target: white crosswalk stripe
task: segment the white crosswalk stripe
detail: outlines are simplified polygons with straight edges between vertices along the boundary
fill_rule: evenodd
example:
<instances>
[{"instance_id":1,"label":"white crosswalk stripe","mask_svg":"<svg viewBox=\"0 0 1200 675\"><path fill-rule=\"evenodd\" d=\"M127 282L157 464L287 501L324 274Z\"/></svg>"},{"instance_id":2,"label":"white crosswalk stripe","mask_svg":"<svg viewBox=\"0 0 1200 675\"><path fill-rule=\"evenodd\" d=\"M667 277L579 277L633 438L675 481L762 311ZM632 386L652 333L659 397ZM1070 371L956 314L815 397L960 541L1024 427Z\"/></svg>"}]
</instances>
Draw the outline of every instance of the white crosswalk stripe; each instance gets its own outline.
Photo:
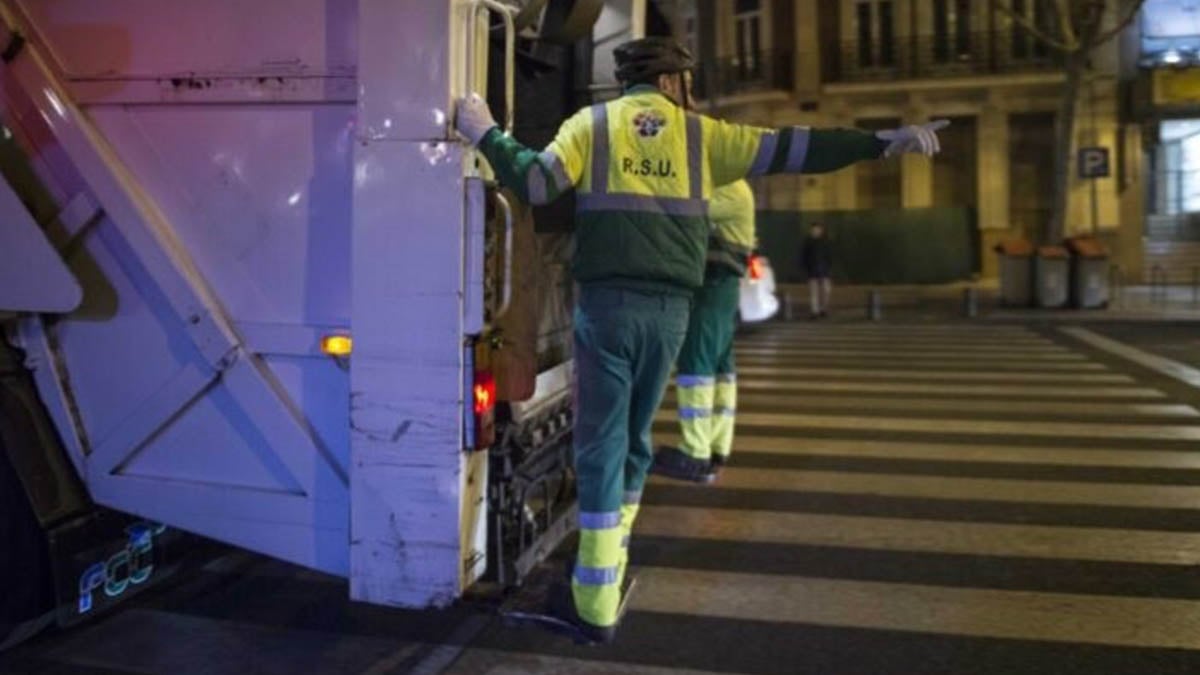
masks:
<instances>
[{"instance_id":1,"label":"white crosswalk stripe","mask_svg":"<svg viewBox=\"0 0 1200 675\"><path fill-rule=\"evenodd\" d=\"M902 365L908 370L935 368L954 370L985 369L989 372L1003 372L1007 371L1048 373L1053 372L1098 372L1111 370L1103 364L1081 361L1046 361L1031 363L1016 361L991 361L987 362L971 361L951 362L933 357L910 356L902 359L894 358L872 362L859 358L849 358L837 356L786 358L775 356L751 354L736 354L736 361L740 368L773 366L779 368L853 368L858 370L875 369L887 369Z\"/></svg>"},{"instance_id":2,"label":"white crosswalk stripe","mask_svg":"<svg viewBox=\"0 0 1200 675\"><path fill-rule=\"evenodd\" d=\"M947 350L958 352L966 351L1015 353L1019 351L1026 351L1036 354L1070 354L1070 349L1044 339L1028 340L977 340L918 338L890 338L883 336L864 336L860 337L845 337L834 340L823 338L791 338L747 341L741 347L771 348L788 349L792 348L859 349L890 347L928 351Z\"/></svg>"},{"instance_id":3,"label":"white crosswalk stripe","mask_svg":"<svg viewBox=\"0 0 1200 675\"><path fill-rule=\"evenodd\" d=\"M790 492L874 495L950 500L977 500L1047 504L1073 504L1171 509L1200 509L1200 486L1143 485L995 479L934 476L916 476L827 471L801 471L772 468L742 468L734 466L724 470L720 478L720 488ZM652 484L664 484L667 479L653 477Z\"/></svg>"},{"instance_id":4,"label":"white crosswalk stripe","mask_svg":"<svg viewBox=\"0 0 1200 675\"><path fill-rule=\"evenodd\" d=\"M640 590L632 599L634 609L672 613L686 607L689 614L746 620L935 633L941 634L1029 640L1047 640L1125 646L1200 649L1200 603L1188 600L1087 596L1077 594L941 587L922 585L654 568L644 570Z\"/></svg>"},{"instance_id":5,"label":"white crosswalk stripe","mask_svg":"<svg viewBox=\"0 0 1200 675\"><path fill-rule=\"evenodd\" d=\"M1173 469L1200 469L1200 452L1146 449L1124 450L1102 447L1062 449L1050 446L1000 444L993 442L978 443L879 441L784 437L757 434L753 430L738 433L737 450L739 454L778 454L796 456L834 456L838 457L946 461L965 463L1158 468ZM657 441L670 445L679 443L681 438L677 432L657 434Z\"/></svg>"},{"instance_id":6,"label":"white crosswalk stripe","mask_svg":"<svg viewBox=\"0 0 1200 675\"><path fill-rule=\"evenodd\" d=\"M772 413L738 412L738 423L743 426L762 426L801 429L825 429L844 430L871 429L879 431L1012 436L1069 437L1108 439L1173 440L1200 442L1200 426L1182 425L1119 424L1095 422L1047 422L997 421L982 419L940 419L889 417L873 417L857 415L823 415L796 413ZM657 419L667 422L672 417L668 411L659 411Z\"/></svg>"},{"instance_id":7,"label":"white crosswalk stripe","mask_svg":"<svg viewBox=\"0 0 1200 675\"><path fill-rule=\"evenodd\" d=\"M1056 372L1016 373L991 370L964 371L950 370L911 370L793 367L789 365L761 366L738 366L739 375L744 378L756 376L787 377L798 379L822 379L865 378L885 380L980 381L1000 381L1030 383L1054 383L1084 385L1097 384L1132 384L1136 381L1131 376L1114 373L1060 373Z\"/></svg>"},{"instance_id":8,"label":"white crosswalk stripe","mask_svg":"<svg viewBox=\"0 0 1200 675\"><path fill-rule=\"evenodd\" d=\"M1027 415L1034 419L1049 414L1105 419L1127 415L1172 418L1200 418L1200 411L1190 405L1155 403L1126 403L1059 401L1048 407L1044 401L1032 400L986 400L956 398L911 400L878 396L833 397L829 396L755 393L743 393L739 398L742 409L753 410L769 407L773 410L788 409L800 413L813 409L834 409L856 412L870 412L897 411L931 413L974 413L981 418L997 415ZM664 400L664 411L675 407L674 393L669 391Z\"/></svg>"},{"instance_id":9,"label":"white crosswalk stripe","mask_svg":"<svg viewBox=\"0 0 1200 675\"><path fill-rule=\"evenodd\" d=\"M965 348L957 350L937 349L926 349L896 346L885 351L869 348L813 346L772 347L744 345L734 349L737 357L751 357L788 359L837 357L843 359L854 359L869 363L879 360L892 361L903 360L907 362L913 359L928 361L931 366L962 361L973 362L994 362L1003 357L1008 357L1033 364L1049 362L1089 362L1086 356L1064 350L1048 350L1036 352L1008 349L989 350L976 348Z\"/></svg>"},{"instance_id":10,"label":"white crosswalk stripe","mask_svg":"<svg viewBox=\"0 0 1200 675\"><path fill-rule=\"evenodd\" d=\"M1148 532L1117 529L976 523L937 522L895 518L732 510L722 510L716 519L710 509L670 506L647 506L639 517L638 532L645 535L715 539L736 545L737 541L848 547L876 550L912 551L1075 560L1096 560L1181 565L1200 565L1200 533Z\"/></svg>"},{"instance_id":11,"label":"white crosswalk stripe","mask_svg":"<svg viewBox=\"0 0 1200 675\"><path fill-rule=\"evenodd\" d=\"M837 381L790 378L739 377L738 385L740 390L754 391L763 390L801 392L867 393L873 394L956 395L983 397L1018 396L1033 400L1054 399L1082 400L1095 399L1161 399L1166 397L1165 393L1152 387L1134 386L1081 388L1077 386L1068 386L1034 383L962 383L879 381Z\"/></svg>"}]
</instances>

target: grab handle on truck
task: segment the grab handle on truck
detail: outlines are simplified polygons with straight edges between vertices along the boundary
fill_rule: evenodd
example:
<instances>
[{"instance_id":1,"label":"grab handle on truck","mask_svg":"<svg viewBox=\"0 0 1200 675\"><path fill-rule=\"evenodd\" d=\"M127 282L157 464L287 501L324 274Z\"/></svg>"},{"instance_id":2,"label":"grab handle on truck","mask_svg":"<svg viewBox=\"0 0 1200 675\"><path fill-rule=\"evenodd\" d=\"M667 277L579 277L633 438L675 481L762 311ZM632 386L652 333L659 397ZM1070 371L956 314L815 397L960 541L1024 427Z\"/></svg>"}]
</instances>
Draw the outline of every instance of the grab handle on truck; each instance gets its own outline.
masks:
<instances>
[{"instance_id":1,"label":"grab handle on truck","mask_svg":"<svg viewBox=\"0 0 1200 675\"><path fill-rule=\"evenodd\" d=\"M515 51L516 27L514 16L517 9L503 4L495 0L471 0L468 15L468 35L473 35L476 23L480 10L489 10L500 14L504 22L505 36L505 113L502 127L505 134L511 134L514 122L515 88ZM474 54L468 61L469 69L467 81L469 87L475 83L474 67L478 62Z\"/></svg>"},{"instance_id":2,"label":"grab handle on truck","mask_svg":"<svg viewBox=\"0 0 1200 675\"><path fill-rule=\"evenodd\" d=\"M504 277L500 307L493 314L492 322L494 323L500 320L510 309L512 300L514 228L514 213L510 202L501 192L496 192L495 196L504 213L505 224L504 255Z\"/></svg>"}]
</instances>

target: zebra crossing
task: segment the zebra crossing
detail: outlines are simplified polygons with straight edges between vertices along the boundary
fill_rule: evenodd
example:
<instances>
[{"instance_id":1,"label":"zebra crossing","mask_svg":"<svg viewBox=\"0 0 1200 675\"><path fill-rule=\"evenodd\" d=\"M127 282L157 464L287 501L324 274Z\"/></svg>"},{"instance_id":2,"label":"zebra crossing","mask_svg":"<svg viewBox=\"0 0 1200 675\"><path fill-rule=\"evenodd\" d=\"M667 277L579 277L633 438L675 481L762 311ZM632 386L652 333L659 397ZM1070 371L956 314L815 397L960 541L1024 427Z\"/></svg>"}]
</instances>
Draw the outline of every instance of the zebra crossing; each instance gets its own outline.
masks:
<instances>
[{"instance_id":1,"label":"zebra crossing","mask_svg":"<svg viewBox=\"0 0 1200 675\"><path fill-rule=\"evenodd\" d=\"M630 554L642 578L616 645L583 653L555 640L507 631L488 633L447 672L463 674L502 672L565 673L1189 673L1200 672L1200 417L1195 398L1179 399L1147 373L1088 348L1088 342L1014 325L777 325L738 340L739 410L734 460L713 486L695 486L654 478L647 487ZM674 396L669 392L655 424L655 443L678 443Z\"/></svg>"},{"instance_id":2,"label":"zebra crossing","mask_svg":"<svg viewBox=\"0 0 1200 675\"><path fill-rule=\"evenodd\" d=\"M1028 672L1069 672L1102 645L1113 660L1097 672L1121 672L1129 654L1155 653L1157 672L1185 672L1200 645L1200 505L1200 411L1079 344L1018 326L785 325L740 339L737 348L741 392L734 460L714 486L694 487L652 479L635 535L634 554L649 553L646 583L634 601L634 611L765 623L800 640L817 626L867 650L905 635L925 644L958 640L987 645L986 653L1011 650L997 665L1031 653ZM920 651L933 662L885 663L864 652L876 671L846 661L830 672L1006 672L965 656L951 669L935 653ZM678 442L670 394L656 421L656 442ZM803 656L792 664L747 663L752 672L813 672ZM725 548L722 564L683 558Z\"/></svg>"}]
</instances>

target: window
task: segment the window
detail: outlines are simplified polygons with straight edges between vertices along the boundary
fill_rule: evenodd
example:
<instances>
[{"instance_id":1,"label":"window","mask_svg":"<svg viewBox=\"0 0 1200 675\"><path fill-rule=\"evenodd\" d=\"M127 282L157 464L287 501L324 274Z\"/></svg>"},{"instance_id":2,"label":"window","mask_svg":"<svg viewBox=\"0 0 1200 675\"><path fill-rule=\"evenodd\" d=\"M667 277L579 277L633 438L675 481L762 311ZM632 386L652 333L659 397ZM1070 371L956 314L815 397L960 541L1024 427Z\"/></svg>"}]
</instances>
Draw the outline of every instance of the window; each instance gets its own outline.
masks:
<instances>
[{"instance_id":1,"label":"window","mask_svg":"<svg viewBox=\"0 0 1200 675\"><path fill-rule=\"evenodd\" d=\"M977 155L978 149L977 122L975 117L964 116L952 118L952 125L938 134L943 150L932 163L933 177L933 207L973 207L978 205Z\"/></svg>"},{"instance_id":2,"label":"window","mask_svg":"<svg viewBox=\"0 0 1200 675\"><path fill-rule=\"evenodd\" d=\"M933 6L934 36L933 49L935 62L945 62L949 60L948 36L950 21L949 10L946 0L934 0Z\"/></svg>"},{"instance_id":3,"label":"window","mask_svg":"<svg viewBox=\"0 0 1200 675\"><path fill-rule=\"evenodd\" d=\"M902 205L902 178L900 162L861 162L855 166L855 207L861 209L899 209ZM854 127L868 131L876 131L884 129L896 128L902 124L901 119L889 118L855 119Z\"/></svg>"},{"instance_id":4,"label":"window","mask_svg":"<svg viewBox=\"0 0 1200 675\"><path fill-rule=\"evenodd\" d=\"M1045 57L1048 53L1048 46L1031 35L1029 31L1013 22L1011 28L1011 55L1014 60L1021 60ZM1011 0L1013 13L1024 17L1032 22L1043 32L1054 34L1053 22L1054 18L1046 0Z\"/></svg>"},{"instance_id":5,"label":"window","mask_svg":"<svg viewBox=\"0 0 1200 675\"><path fill-rule=\"evenodd\" d=\"M762 43L761 36L763 19L762 0L735 0L735 29L736 55L739 74L744 80L761 74Z\"/></svg>"},{"instance_id":6,"label":"window","mask_svg":"<svg viewBox=\"0 0 1200 675\"><path fill-rule=\"evenodd\" d=\"M935 62L943 63L970 58L971 54L971 0L933 0L934 34L933 54Z\"/></svg>"},{"instance_id":7,"label":"window","mask_svg":"<svg viewBox=\"0 0 1200 675\"><path fill-rule=\"evenodd\" d=\"M956 55L960 58L970 56L971 48L971 11L970 6L971 0L956 0L954 16L956 30L955 35L955 47Z\"/></svg>"},{"instance_id":8,"label":"window","mask_svg":"<svg viewBox=\"0 0 1200 675\"><path fill-rule=\"evenodd\" d=\"M696 18L693 16L688 16L684 22L684 38L685 46L695 55L699 54L698 43L698 30Z\"/></svg>"},{"instance_id":9,"label":"window","mask_svg":"<svg viewBox=\"0 0 1200 675\"><path fill-rule=\"evenodd\" d=\"M856 12L857 55L860 67L891 66L895 64L895 44L893 2L889 0L876 0L857 3Z\"/></svg>"},{"instance_id":10,"label":"window","mask_svg":"<svg viewBox=\"0 0 1200 675\"><path fill-rule=\"evenodd\" d=\"M1155 204L1154 213L1162 215L1175 215L1200 212L1200 120L1189 119L1163 121L1160 131L1160 143L1155 150L1155 174L1154 178Z\"/></svg>"},{"instance_id":11,"label":"window","mask_svg":"<svg viewBox=\"0 0 1200 675\"><path fill-rule=\"evenodd\" d=\"M892 2L878 2L878 36L879 58L880 65L889 66L895 64L894 47L894 18L892 12Z\"/></svg>"},{"instance_id":12,"label":"window","mask_svg":"<svg viewBox=\"0 0 1200 675\"><path fill-rule=\"evenodd\" d=\"M1053 113L1024 113L1009 115L1009 146L1010 178L1009 182L1010 216L1013 228L1027 238L1039 241L1052 210L1052 194L1044 187L1053 183L1053 168L1046 158L1052 156L1054 145L1054 123L1055 117Z\"/></svg>"},{"instance_id":13,"label":"window","mask_svg":"<svg viewBox=\"0 0 1200 675\"><path fill-rule=\"evenodd\" d=\"M1021 59L1028 58L1031 38L1029 31L1014 23L1012 30L1011 45L1012 57L1015 59ZM1013 13L1019 16L1027 16L1026 0L1011 0L1011 9Z\"/></svg>"},{"instance_id":14,"label":"window","mask_svg":"<svg viewBox=\"0 0 1200 675\"><path fill-rule=\"evenodd\" d=\"M1050 6L1049 0L1031 0L1033 5L1033 19L1040 30L1045 33L1052 35L1056 34L1057 29L1055 26L1056 18ZM1034 56L1039 57L1045 57L1049 55L1050 46L1040 40L1034 40L1033 49Z\"/></svg>"},{"instance_id":15,"label":"window","mask_svg":"<svg viewBox=\"0 0 1200 675\"><path fill-rule=\"evenodd\" d=\"M864 67L874 66L872 28L872 8L870 2L860 2L857 6L857 46L859 65Z\"/></svg>"}]
</instances>

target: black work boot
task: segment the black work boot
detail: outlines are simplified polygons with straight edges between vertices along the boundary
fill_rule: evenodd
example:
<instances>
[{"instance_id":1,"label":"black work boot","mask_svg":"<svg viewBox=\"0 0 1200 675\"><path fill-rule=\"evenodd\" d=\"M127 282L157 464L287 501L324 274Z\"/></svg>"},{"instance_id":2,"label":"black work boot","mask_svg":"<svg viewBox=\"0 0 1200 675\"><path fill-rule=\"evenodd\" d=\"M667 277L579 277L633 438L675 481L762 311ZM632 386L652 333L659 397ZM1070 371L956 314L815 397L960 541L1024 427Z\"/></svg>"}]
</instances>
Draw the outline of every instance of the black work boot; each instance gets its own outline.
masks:
<instances>
[{"instance_id":1,"label":"black work boot","mask_svg":"<svg viewBox=\"0 0 1200 675\"><path fill-rule=\"evenodd\" d=\"M552 616L572 626L575 632L574 636L577 642L585 642L595 644L608 644L614 641L618 624L610 626L597 626L588 622L580 617L574 603L574 599L571 586L568 582L556 584L551 590L548 600L547 613Z\"/></svg>"},{"instance_id":2,"label":"black work boot","mask_svg":"<svg viewBox=\"0 0 1200 675\"><path fill-rule=\"evenodd\" d=\"M715 453L711 456L710 463L710 468L709 470L715 479L728 462L728 456L716 454Z\"/></svg>"},{"instance_id":3,"label":"black work boot","mask_svg":"<svg viewBox=\"0 0 1200 675\"><path fill-rule=\"evenodd\" d=\"M650 473L664 476L673 479L696 483L705 484L711 483L715 479L715 475L712 471L710 462L693 458L675 447L660 447L655 456L654 461L650 469Z\"/></svg>"}]
</instances>

